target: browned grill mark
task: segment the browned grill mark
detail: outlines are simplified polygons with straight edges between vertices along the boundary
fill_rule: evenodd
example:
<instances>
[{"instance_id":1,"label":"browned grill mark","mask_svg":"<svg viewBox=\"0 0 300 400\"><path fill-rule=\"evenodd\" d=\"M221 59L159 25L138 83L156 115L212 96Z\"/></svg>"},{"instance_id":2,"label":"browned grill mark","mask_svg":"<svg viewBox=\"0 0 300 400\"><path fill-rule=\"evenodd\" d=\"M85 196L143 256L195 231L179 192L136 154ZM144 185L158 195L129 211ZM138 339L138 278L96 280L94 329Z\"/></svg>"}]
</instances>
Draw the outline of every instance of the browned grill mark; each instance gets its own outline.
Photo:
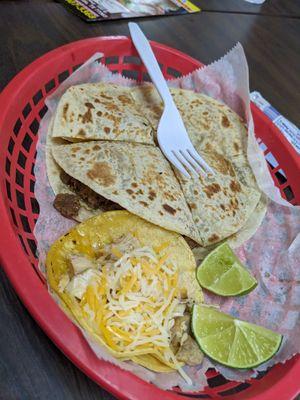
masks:
<instances>
[{"instance_id":1,"label":"browned grill mark","mask_svg":"<svg viewBox=\"0 0 300 400\"><path fill-rule=\"evenodd\" d=\"M234 192L239 192L241 191L241 187L239 183L240 182L234 181L232 180L230 184L230 189Z\"/></svg>"},{"instance_id":2,"label":"browned grill mark","mask_svg":"<svg viewBox=\"0 0 300 400\"><path fill-rule=\"evenodd\" d=\"M215 234L214 234L208 238L209 243L210 242L214 242L218 240L219 240L219 236Z\"/></svg>"},{"instance_id":3,"label":"browned grill mark","mask_svg":"<svg viewBox=\"0 0 300 400\"><path fill-rule=\"evenodd\" d=\"M167 204L163 204L163 206L161 207L165 208L163 209L172 215L175 215L176 214L176 210L174 208Z\"/></svg>"},{"instance_id":4,"label":"browned grill mark","mask_svg":"<svg viewBox=\"0 0 300 400\"><path fill-rule=\"evenodd\" d=\"M79 118L77 119L81 118L83 124L84 123L93 123L92 114L91 110L95 108L93 104L89 102L86 102L85 105L87 107L87 111L82 115L83 114L79 114Z\"/></svg>"},{"instance_id":5,"label":"browned grill mark","mask_svg":"<svg viewBox=\"0 0 300 400\"><path fill-rule=\"evenodd\" d=\"M82 129L80 129L78 133L78 136L85 137L86 135L85 131Z\"/></svg>"},{"instance_id":6,"label":"browned grill mark","mask_svg":"<svg viewBox=\"0 0 300 400\"><path fill-rule=\"evenodd\" d=\"M210 198L216 193L220 192L221 188L219 184L215 183L212 184L207 186L203 189L206 194L208 198Z\"/></svg>"},{"instance_id":7,"label":"browned grill mark","mask_svg":"<svg viewBox=\"0 0 300 400\"><path fill-rule=\"evenodd\" d=\"M230 122L228 118L226 117L228 116L223 115L222 118L222 126L226 128L228 128L230 126Z\"/></svg>"},{"instance_id":8,"label":"browned grill mark","mask_svg":"<svg viewBox=\"0 0 300 400\"><path fill-rule=\"evenodd\" d=\"M64 120L67 120L67 113L69 106L69 105L70 104L66 103L63 108L63 116Z\"/></svg>"},{"instance_id":9,"label":"browned grill mark","mask_svg":"<svg viewBox=\"0 0 300 400\"><path fill-rule=\"evenodd\" d=\"M95 162L92 168L92 169L87 172L87 176L92 179L95 180L99 181L103 186L110 186L114 184L116 180L116 178L113 173L111 167L105 162Z\"/></svg>"}]
</instances>

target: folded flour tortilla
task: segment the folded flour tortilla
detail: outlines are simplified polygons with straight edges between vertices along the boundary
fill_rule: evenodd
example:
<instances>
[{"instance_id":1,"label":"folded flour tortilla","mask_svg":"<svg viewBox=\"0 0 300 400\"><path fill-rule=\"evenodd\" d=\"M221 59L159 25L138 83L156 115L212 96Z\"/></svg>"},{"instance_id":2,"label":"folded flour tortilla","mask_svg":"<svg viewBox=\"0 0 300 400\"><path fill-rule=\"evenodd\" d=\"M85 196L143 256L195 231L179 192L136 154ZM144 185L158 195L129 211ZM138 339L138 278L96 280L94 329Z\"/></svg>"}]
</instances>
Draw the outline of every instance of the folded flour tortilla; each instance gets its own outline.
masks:
<instances>
[{"instance_id":1,"label":"folded flour tortilla","mask_svg":"<svg viewBox=\"0 0 300 400\"><path fill-rule=\"evenodd\" d=\"M196 148L215 170L215 175L188 180L172 169L158 148L141 144L117 143L110 139L106 141L78 143L74 145L67 144L55 135L55 120L53 126L53 137L49 140L47 154L47 166L49 179L55 193L73 193L60 179L59 175L62 170L105 198L155 224L180 233L192 239L202 246L210 247L227 238L234 244L241 244L241 240L250 238L261 222L266 209L266 199L260 200L261 195L246 156L247 131L239 116L226 106L204 95L179 89L170 89L182 115L193 143ZM162 109L161 101L154 88L150 86L134 88L132 93L136 103L146 116L155 131ZM93 163L104 162L114 174L115 182L107 186L90 172ZM76 219L81 221L102 211L101 207L95 210L91 208L81 200L81 207ZM198 246L193 252L203 255L203 249ZM146 139L148 135L144 132L142 136Z\"/></svg>"},{"instance_id":2,"label":"folded flour tortilla","mask_svg":"<svg viewBox=\"0 0 300 400\"><path fill-rule=\"evenodd\" d=\"M197 229L193 221L191 213L187 205L179 184L169 164L158 148L140 144L120 142L95 141L52 146L52 154L56 162L66 173L87 186L95 192L135 214L163 228L177 232L187 236L199 243L201 242Z\"/></svg>"},{"instance_id":3,"label":"folded flour tortilla","mask_svg":"<svg viewBox=\"0 0 300 400\"><path fill-rule=\"evenodd\" d=\"M72 86L64 93L59 102L53 124L53 138L62 138L71 141L102 140L117 140L153 144L152 129L147 119L140 113L132 96L129 88L111 84L97 83Z\"/></svg>"}]
</instances>

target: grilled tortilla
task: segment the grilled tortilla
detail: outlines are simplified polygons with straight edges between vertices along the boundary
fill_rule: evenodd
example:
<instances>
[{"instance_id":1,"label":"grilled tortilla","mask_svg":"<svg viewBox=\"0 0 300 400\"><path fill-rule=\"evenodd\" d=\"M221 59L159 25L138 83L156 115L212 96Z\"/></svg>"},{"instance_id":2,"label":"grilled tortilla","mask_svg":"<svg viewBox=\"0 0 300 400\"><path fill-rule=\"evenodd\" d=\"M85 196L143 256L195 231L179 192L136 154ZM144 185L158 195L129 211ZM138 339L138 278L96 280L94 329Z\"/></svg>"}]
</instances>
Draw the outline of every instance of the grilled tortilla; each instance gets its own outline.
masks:
<instances>
[{"instance_id":1,"label":"grilled tortilla","mask_svg":"<svg viewBox=\"0 0 300 400\"><path fill-rule=\"evenodd\" d=\"M169 164L158 148L140 144L117 142L92 141L58 146L52 146L52 154L57 164L70 176L74 178L102 197L159 226L183 234L201 244L201 240L198 231L193 221L191 213L187 205L179 184Z\"/></svg>"},{"instance_id":2,"label":"grilled tortilla","mask_svg":"<svg viewBox=\"0 0 300 400\"><path fill-rule=\"evenodd\" d=\"M72 86L64 93L59 102L55 116L53 126L53 138L62 138L71 141L102 140L115 140L153 144L152 129L148 121L140 112L133 99L129 88L111 84L97 83Z\"/></svg>"}]
</instances>

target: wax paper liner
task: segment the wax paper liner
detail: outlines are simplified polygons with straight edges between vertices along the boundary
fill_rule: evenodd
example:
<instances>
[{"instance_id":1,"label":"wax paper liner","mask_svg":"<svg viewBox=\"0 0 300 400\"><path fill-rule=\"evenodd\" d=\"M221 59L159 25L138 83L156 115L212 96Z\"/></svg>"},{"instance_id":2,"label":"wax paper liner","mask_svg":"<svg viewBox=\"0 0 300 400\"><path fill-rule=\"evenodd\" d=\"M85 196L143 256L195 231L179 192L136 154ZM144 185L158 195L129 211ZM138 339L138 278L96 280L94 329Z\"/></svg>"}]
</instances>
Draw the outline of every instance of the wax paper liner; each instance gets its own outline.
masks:
<instances>
[{"instance_id":1,"label":"wax paper liner","mask_svg":"<svg viewBox=\"0 0 300 400\"><path fill-rule=\"evenodd\" d=\"M170 86L193 90L207 94L227 104L246 120L248 125L248 159L260 188L268 197L270 201L266 215L261 225L253 237L235 251L259 282L257 288L247 296L232 298L222 298L205 292L206 303L220 305L220 309L242 319L270 328L284 335L284 340L280 350L270 361L253 370L239 371L213 363L206 358L202 364L196 367L185 367L185 370L193 380L193 386L188 386L177 373L158 374L129 362L124 363L115 359L84 332L88 342L98 356L134 373L164 389L168 389L177 385L184 390L198 390L206 385L205 371L212 366L221 372L226 378L241 381L254 377L257 373L279 362L284 362L298 352L300 344L299 313L300 297L300 270L300 208L293 206L281 198L279 190L275 187L263 155L255 139L250 104L248 80L248 66L242 46L238 44L219 60L184 77L169 81ZM46 101L48 110L40 125L35 170L36 181L35 194L40 206L40 213L34 232L37 240L40 268L44 271L45 255L50 245L75 224L71 221L64 218L52 207L54 195L47 178L45 162L45 151L46 137L50 120L56 108L59 99L66 89L75 84L104 81L111 82L126 86L135 86L136 82L117 74L113 74L102 64L97 61L102 55L98 52L65 81L60 86Z\"/></svg>"}]
</instances>

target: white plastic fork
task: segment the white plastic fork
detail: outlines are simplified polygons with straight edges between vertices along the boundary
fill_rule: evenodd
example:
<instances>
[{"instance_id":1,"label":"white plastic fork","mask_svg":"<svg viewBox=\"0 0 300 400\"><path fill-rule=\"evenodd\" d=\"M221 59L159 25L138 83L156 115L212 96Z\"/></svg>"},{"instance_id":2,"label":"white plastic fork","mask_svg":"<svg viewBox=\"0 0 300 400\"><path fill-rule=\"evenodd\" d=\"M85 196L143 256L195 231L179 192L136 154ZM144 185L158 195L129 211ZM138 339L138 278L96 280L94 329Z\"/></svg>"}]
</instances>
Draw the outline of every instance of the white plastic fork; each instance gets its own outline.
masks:
<instances>
[{"instance_id":1,"label":"white plastic fork","mask_svg":"<svg viewBox=\"0 0 300 400\"><path fill-rule=\"evenodd\" d=\"M128 24L132 40L150 76L152 81L159 93L164 103L164 110L158 125L157 137L160 148L168 160L186 177L190 178L191 174L197 176L200 174L206 176L206 172L214 174L213 170L198 153L195 149L189 137L179 112L174 102L166 82L161 71L158 63L147 39L139 27L136 23L130 23Z\"/></svg>"}]
</instances>

